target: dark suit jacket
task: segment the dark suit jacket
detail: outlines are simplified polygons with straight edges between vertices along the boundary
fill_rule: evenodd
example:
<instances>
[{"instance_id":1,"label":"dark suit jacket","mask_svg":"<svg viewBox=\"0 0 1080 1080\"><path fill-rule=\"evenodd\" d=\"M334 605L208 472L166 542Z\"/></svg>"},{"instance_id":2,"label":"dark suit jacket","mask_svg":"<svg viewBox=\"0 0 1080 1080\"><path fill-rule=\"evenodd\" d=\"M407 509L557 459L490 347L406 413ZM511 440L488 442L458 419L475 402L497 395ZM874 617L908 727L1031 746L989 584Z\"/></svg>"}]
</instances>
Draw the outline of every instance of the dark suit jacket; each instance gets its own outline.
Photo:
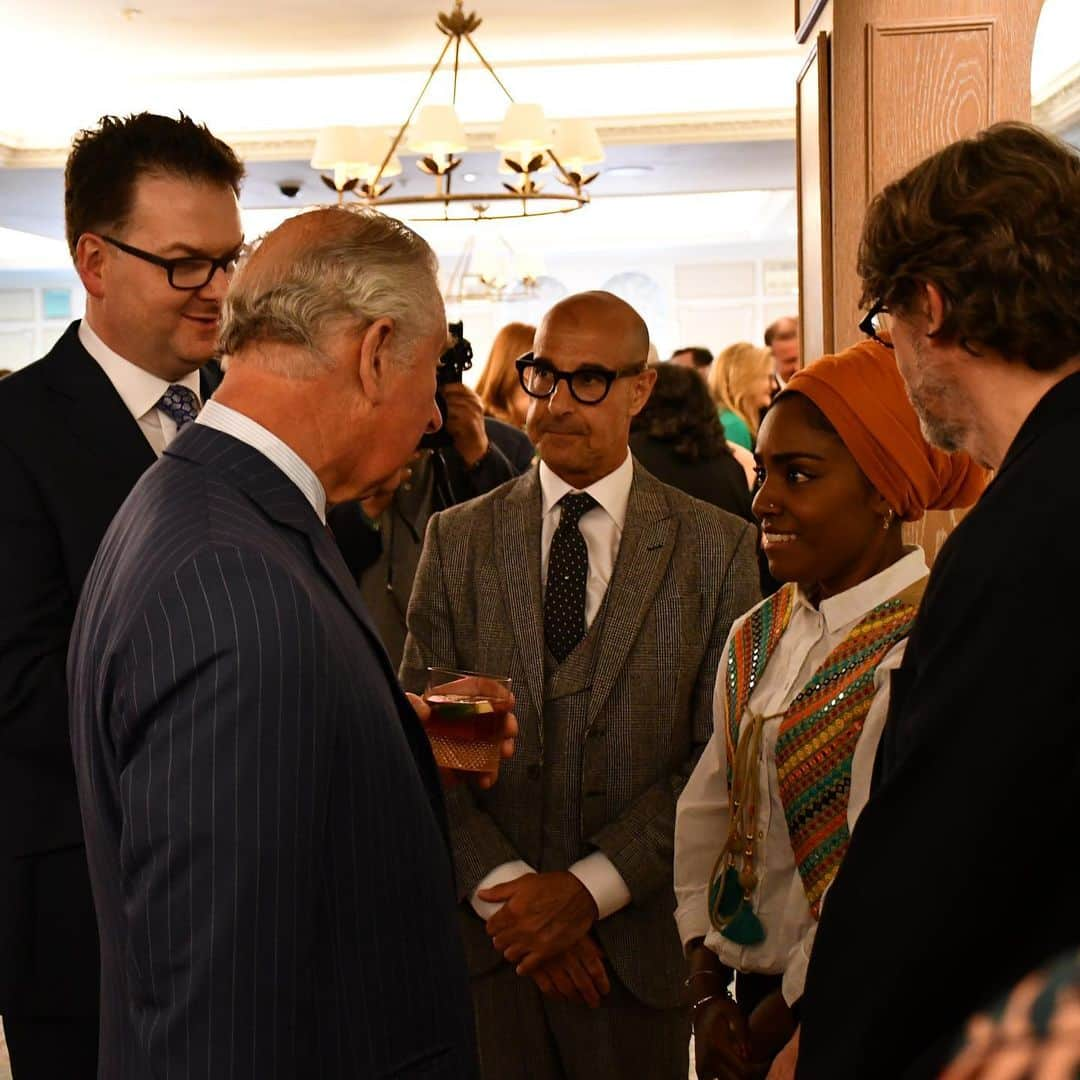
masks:
<instances>
[{"instance_id":1,"label":"dark suit jacket","mask_svg":"<svg viewBox=\"0 0 1080 1080\"><path fill-rule=\"evenodd\" d=\"M824 906L803 1000L799 1077L819 1080L934 1076L948 1043L971 1013L1052 956L1080 940L1080 861L1076 856L1076 827L1080 819L1080 666L1077 662L1075 611L1080 579L1080 486L1074 476L1080 416L1080 375L1073 375L1046 395L1022 427L994 481L945 545L937 560L901 667L892 677L892 706L879 750L876 784Z\"/></svg>"},{"instance_id":2,"label":"dark suit jacket","mask_svg":"<svg viewBox=\"0 0 1080 1080\"><path fill-rule=\"evenodd\" d=\"M518 858L542 870L561 870L593 851L603 851L627 884L633 903L600 922L595 931L621 980L637 998L659 1008L674 1007L685 970L673 916L673 840L676 799L712 731L713 692L722 648L733 620L759 599L754 549L756 533L747 523L665 486L636 464L619 551L605 602L605 615L590 677L577 689L589 694L584 730L562 730L563 747L549 757L578 764L566 770L565 793L558 807L543 807L545 675L540 566L542 493L537 468L482 497L432 517L409 609L409 632L402 669L403 684L414 690L424 687L427 665L509 674L513 680L520 731L514 758L504 764L498 784L486 793L462 786L451 793L449 805L466 944L473 973L493 968L500 960L467 899L480 880L495 867ZM541 865L545 829L559 853L559 865Z\"/></svg>"},{"instance_id":3,"label":"dark suit jacket","mask_svg":"<svg viewBox=\"0 0 1080 1080\"><path fill-rule=\"evenodd\" d=\"M171 1076L257 1078L473 1077L472 1019L457 927L440 783L425 735L399 688L333 539L295 485L263 455L228 435L192 424L136 486L106 534L80 602L71 645L72 738L102 950L101 1078L127 1080Z\"/></svg>"},{"instance_id":4,"label":"dark suit jacket","mask_svg":"<svg viewBox=\"0 0 1080 1080\"><path fill-rule=\"evenodd\" d=\"M80 344L74 322L47 356L0 382L0 817L0 1011L31 1015L96 1015L98 983L97 945L69 741L64 663L76 603L88 569L109 522L141 474L155 461L154 451L103 371ZM215 387L218 380L202 379L204 397Z\"/></svg>"}]
</instances>

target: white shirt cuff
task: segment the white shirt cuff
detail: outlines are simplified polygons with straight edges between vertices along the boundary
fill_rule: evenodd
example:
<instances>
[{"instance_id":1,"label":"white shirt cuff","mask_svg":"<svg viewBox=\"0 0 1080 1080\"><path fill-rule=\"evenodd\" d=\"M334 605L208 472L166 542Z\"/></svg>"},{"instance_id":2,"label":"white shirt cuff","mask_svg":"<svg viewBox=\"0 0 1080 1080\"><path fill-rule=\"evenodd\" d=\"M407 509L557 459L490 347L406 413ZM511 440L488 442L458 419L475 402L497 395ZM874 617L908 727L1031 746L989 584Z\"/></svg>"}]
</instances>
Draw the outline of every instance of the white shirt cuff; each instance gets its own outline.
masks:
<instances>
[{"instance_id":1,"label":"white shirt cuff","mask_svg":"<svg viewBox=\"0 0 1080 1080\"><path fill-rule=\"evenodd\" d=\"M530 865L521 860L514 860L495 867L480 881L470 896L470 902L476 914L485 922L501 908L504 904L487 902L478 898L478 892L513 880L524 875L536 872Z\"/></svg>"},{"instance_id":2,"label":"white shirt cuff","mask_svg":"<svg viewBox=\"0 0 1080 1080\"><path fill-rule=\"evenodd\" d=\"M629 904L631 900L631 894L623 878L610 860L603 852L596 851L569 866L569 872L579 879L592 896L597 906L600 920L608 917Z\"/></svg>"}]
</instances>

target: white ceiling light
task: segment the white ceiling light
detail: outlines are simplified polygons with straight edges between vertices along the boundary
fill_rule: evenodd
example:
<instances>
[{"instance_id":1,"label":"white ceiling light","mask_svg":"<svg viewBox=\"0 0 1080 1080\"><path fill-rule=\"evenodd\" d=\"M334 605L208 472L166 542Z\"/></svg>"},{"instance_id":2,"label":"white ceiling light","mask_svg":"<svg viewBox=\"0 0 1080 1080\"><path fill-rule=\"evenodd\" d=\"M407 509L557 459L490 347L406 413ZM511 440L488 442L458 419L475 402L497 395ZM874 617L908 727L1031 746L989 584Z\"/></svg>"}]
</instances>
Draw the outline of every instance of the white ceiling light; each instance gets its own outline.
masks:
<instances>
[{"instance_id":1,"label":"white ceiling light","mask_svg":"<svg viewBox=\"0 0 1080 1080\"><path fill-rule=\"evenodd\" d=\"M590 200L585 188L597 175L584 176L584 164L602 161L603 154L594 127L586 120L578 119L562 123L553 136L541 105L516 102L472 38L482 21L475 13L464 14L462 0L454 0L453 12L438 14L437 28L447 39L420 93L393 140L384 144L380 166L362 173L357 169L355 152L345 141L332 153L343 128L326 128L320 133L312 165L317 168L333 168L335 177L323 179L338 192L339 203L349 191L371 207L390 208L416 220L455 220L530 217L569 212L583 207ZM502 183L502 191L484 192L453 192L452 175L463 159L455 156L466 150L466 134L456 111L462 43L470 48L510 103L494 141L503 154L504 167L517 176L517 182ZM422 155L417 167L434 178L435 190L427 195L387 195L392 186L381 181L393 174L389 168L408 130L408 146ZM419 106L453 47L451 103ZM533 176L549 166L566 190L545 190ZM558 147L568 149L568 161L563 161Z\"/></svg>"}]
</instances>

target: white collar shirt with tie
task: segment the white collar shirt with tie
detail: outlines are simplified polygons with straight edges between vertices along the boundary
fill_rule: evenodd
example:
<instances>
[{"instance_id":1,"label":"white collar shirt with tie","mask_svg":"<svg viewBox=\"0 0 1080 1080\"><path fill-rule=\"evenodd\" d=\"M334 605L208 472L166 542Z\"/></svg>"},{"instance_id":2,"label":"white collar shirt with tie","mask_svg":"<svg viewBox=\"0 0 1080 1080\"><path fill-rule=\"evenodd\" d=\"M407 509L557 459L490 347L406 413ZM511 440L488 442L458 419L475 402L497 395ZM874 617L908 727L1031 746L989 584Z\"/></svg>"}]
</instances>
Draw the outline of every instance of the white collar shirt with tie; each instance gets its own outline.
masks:
<instances>
[{"instance_id":1,"label":"white collar shirt with tie","mask_svg":"<svg viewBox=\"0 0 1080 1080\"><path fill-rule=\"evenodd\" d=\"M102 369L139 426L158 458L177 433L177 422L156 406L171 385L181 385L190 390L201 406L202 401L199 371L192 371L173 384L125 359L104 343L90 326L85 317L79 324L78 335L81 344Z\"/></svg>"},{"instance_id":2,"label":"white collar shirt with tie","mask_svg":"<svg viewBox=\"0 0 1080 1080\"><path fill-rule=\"evenodd\" d=\"M586 628L590 627L601 607L613 572L621 541L633 478L633 459L628 449L624 460L616 469L587 488L577 489L559 477L543 461L538 468L542 495L541 568L541 584L546 587L548 563L552 540L563 511L558 502L568 493L581 491L590 495L599 505L583 515L578 526L587 546L589 565L586 593Z\"/></svg>"}]
</instances>

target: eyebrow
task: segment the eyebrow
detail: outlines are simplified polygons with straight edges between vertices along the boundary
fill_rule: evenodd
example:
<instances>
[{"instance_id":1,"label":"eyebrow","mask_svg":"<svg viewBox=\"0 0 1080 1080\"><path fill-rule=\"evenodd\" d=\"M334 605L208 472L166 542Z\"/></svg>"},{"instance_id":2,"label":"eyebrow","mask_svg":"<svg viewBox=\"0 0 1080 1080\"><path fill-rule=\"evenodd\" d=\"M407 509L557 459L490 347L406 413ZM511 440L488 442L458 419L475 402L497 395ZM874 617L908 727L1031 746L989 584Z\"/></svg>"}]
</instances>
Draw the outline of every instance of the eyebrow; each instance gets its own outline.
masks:
<instances>
[{"instance_id":1,"label":"eyebrow","mask_svg":"<svg viewBox=\"0 0 1080 1080\"><path fill-rule=\"evenodd\" d=\"M777 463L782 464L788 463L794 460L801 459L817 461L822 461L826 460L825 455L817 454L806 451L793 451L772 455L772 460ZM760 454L755 453L754 458L755 462L760 465L763 460Z\"/></svg>"},{"instance_id":2,"label":"eyebrow","mask_svg":"<svg viewBox=\"0 0 1080 1080\"><path fill-rule=\"evenodd\" d=\"M167 253L178 253L180 257L215 258L204 250L181 242L177 242L167 246L164 250ZM239 253L243 247L244 242L242 237L239 243L225 252L221 257Z\"/></svg>"},{"instance_id":3,"label":"eyebrow","mask_svg":"<svg viewBox=\"0 0 1080 1080\"><path fill-rule=\"evenodd\" d=\"M620 369L614 368L609 368L597 363L591 362L586 362L572 371L599 372L617 374ZM555 371L567 374L572 373L565 369L559 368L548 358L534 354L533 359L534 364L543 364Z\"/></svg>"}]
</instances>

